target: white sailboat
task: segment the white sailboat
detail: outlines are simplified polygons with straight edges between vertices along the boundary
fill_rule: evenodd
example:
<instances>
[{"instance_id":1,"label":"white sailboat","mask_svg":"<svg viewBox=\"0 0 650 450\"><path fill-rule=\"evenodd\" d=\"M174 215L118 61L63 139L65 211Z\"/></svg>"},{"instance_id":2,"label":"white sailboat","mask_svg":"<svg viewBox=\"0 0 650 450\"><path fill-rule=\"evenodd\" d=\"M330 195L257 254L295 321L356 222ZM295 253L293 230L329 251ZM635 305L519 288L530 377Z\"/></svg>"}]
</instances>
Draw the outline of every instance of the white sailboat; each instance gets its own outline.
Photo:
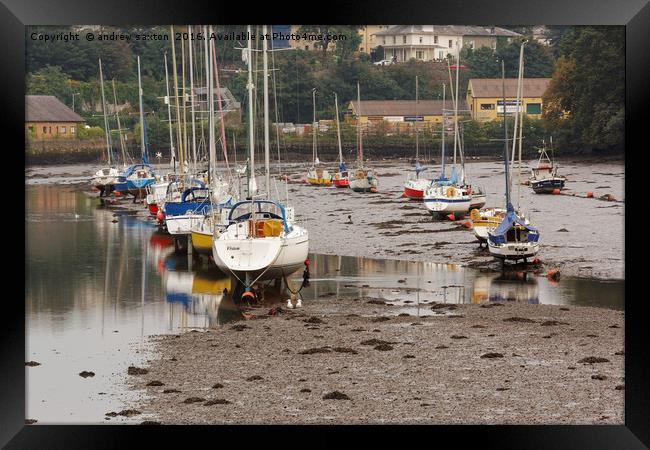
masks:
<instances>
[{"instance_id":1,"label":"white sailboat","mask_svg":"<svg viewBox=\"0 0 650 450\"><path fill-rule=\"evenodd\" d=\"M349 187L355 192L360 192L365 193L369 192L376 193L378 190L378 180L375 171L363 165L363 135L361 121L361 111L360 88L359 82L357 82L357 104L358 108L357 112L358 146L357 167L349 177Z\"/></svg>"},{"instance_id":2,"label":"white sailboat","mask_svg":"<svg viewBox=\"0 0 650 450\"><path fill-rule=\"evenodd\" d=\"M339 120L338 101L336 92L334 93L335 107L336 120L337 132L337 137L339 157L339 167L337 171L332 178L332 183L338 188L349 188L349 174L347 166L343 160L341 140L340 125Z\"/></svg>"},{"instance_id":3,"label":"white sailboat","mask_svg":"<svg viewBox=\"0 0 650 450\"><path fill-rule=\"evenodd\" d=\"M431 180L420 176L420 173L427 169L422 167L419 161L419 127L418 122L419 118L418 111L418 105L419 101L418 92L418 78L416 75L415 113L416 119L415 124L416 130L416 150L414 174L410 174L404 184L404 188L403 197L416 200L423 199L426 188L431 184Z\"/></svg>"},{"instance_id":4,"label":"white sailboat","mask_svg":"<svg viewBox=\"0 0 650 450\"><path fill-rule=\"evenodd\" d=\"M502 60L503 98L504 152L506 206L506 213L496 228L488 231L488 248L491 255L498 259L505 260L524 261L536 255L539 250L539 231L530 225L529 221L516 212L511 202L510 194L511 188L511 180L509 175L508 140L505 102L505 68ZM521 90L523 70L523 52L524 44L522 42L520 52L517 105L519 114L521 114ZM513 153L517 139L517 126L513 136ZM521 128L519 132L520 156L521 154ZM522 128L522 122L517 124Z\"/></svg>"},{"instance_id":5,"label":"white sailboat","mask_svg":"<svg viewBox=\"0 0 650 450\"><path fill-rule=\"evenodd\" d=\"M98 59L99 71L102 100L102 108L104 117L106 148L108 166L100 169L96 172L91 180L91 186L99 190L100 192L100 197L106 195L113 190L114 186L118 181L120 174L119 168L114 167L112 155L112 146L108 121L104 89L103 76L101 58Z\"/></svg>"},{"instance_id":6,"label":"white sailboat","mask_svg":"<svg viewBox=\"0 0 650 450\"><path fill-rule=\"evenodd\" d=\"M228 226L220 235L213 240L213 258L216 264L221 270L230 272L243 283L246 293L250 292L254 284L261 280L283 278L301 268L308 256L309 242L308 230L296 224L293 208L278 201L271 200L269 152L268 73L267 41L263 39L264 121L264 142L266 166L266 196L256 195L256 187L254 166L253 97L254 87L252 77L252 42L249 36L247 52L248 74L248 110L249 154L248 169L251 179L248 185L248 198L234 204L228 215ZM251 36L251 28L249 24L247 35ZM266 33L265 25L262 33Z\"/></svg>"},{"instance_id":7,"label":"white sailboat","mask_svg":"<svg viewBox=\"0 0 650 450\"><path fill-rule=\"evenodd\" d=\"M332 178L329 172L323 168L317 167L320 163L317 151L317 137L319 129L319 124L316 120L316 105L315 100L316 88L312 89L313 103L313 114L312 131L313 141L312 145L313 155L313 162L312 166L308 172L306 178L308 183L312 185L320 185L329 186L332 182Z\"/></svg>"},{"instance_id":8,"label":"white sailboat","mask_svg":"<svg viewBox=\"0 0 650 450\"><path fill-rule=\"evenodd\" d=\"M441 174L439 178L433 180L424 192L424 205L433 215L464 214L469 210L471 202L471 196L464 191L458 184L458 175L455 164L455 156L454 159L454 165L451 177L447 178L445 171L446 162L445 147L445 105L446 87L443 83L443 123L441 145ZM457 126L457 108L454 108L455 130ZM458 136L455 132L454 148L456 149Z\"/></svg>"}]
</instances>

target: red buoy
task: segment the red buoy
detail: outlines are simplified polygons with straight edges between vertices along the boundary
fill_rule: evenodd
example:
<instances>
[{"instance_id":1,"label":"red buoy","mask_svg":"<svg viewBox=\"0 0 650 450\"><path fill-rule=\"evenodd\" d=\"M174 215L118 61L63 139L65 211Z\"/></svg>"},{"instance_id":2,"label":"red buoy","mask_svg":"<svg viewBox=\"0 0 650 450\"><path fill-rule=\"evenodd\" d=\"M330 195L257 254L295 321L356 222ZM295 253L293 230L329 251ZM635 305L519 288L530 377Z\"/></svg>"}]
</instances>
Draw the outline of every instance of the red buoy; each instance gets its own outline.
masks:
<instances>
[{"instance_id":1,"label":"red buoy","mask_svg":"<svg viewBox=\"0 0 650 450\"><path fill-rule=\"evenodd\" d=\"M587 192L586 197L589 198L593 198L593 192Z\"/></svg>"},{"instance_id":2,"label":"red buoy","mask_svg":"<svg viewBox=\"0 0 650 450\"><path fill-rule=\"evenodd\" d=\"M161 222L165 220L165 215L162 209L158 209L156 216L157 220Z\"/></svg>"},{"instance_id":3,"label":"red buoy","mask_svg":"<svg viewBox=\"0 0 650 450\"><path fill-rule=\"evenodd\" d=\"M560 195L561 192L559 188L556 188L552 191L553 195Z\"/></svg>"},{"instance_id":4,"label":"red buoy","mask_svg":"<svg viewBox=\"0 0 650 450\"><path fill-rule=\"evenodd\" d=\"M455 221L456 219L454 214L452 213L448 215L447 214L447 218L452 221Z\"/></svg>"}]
</instances>

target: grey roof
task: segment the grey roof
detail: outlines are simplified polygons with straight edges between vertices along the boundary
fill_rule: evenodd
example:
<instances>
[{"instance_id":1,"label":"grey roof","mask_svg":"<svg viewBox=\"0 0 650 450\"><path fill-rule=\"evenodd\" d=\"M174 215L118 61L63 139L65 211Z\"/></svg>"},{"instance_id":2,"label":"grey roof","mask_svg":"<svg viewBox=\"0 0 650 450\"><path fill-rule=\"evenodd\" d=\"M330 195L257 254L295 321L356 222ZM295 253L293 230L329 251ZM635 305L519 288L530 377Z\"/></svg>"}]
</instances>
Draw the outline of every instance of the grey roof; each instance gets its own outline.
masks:
<instances>
[{"instance_id":1,"label":"grey roof","mask_svg":"<svg viewBox=\"0 0 650 450\"><path fill-rule=\"evenodd\" d=\"M471 36L503 36L514 37L521 36L521 34L500 27L484 26L462 25L432 25L434 31L424 31L422 25L396 25L382 31L375 33L376 36L392 35L399 34L417 34Z\"/></svg>"},{"instance_id":2,"label":"grey roof","mask_svg":"<svg viewBox=\"0 0 650 450\"><path fill-rule=\"evenodd\" d=\"M44 95L26 95L25 102L26 122L84 122L85 120L79 115L74 112L54 96Z\"/></svg>"},{"instance_id":3,"label":"grey roof","mask_svg":"<svg viewBox=\"0 0 650 450\"><path fill-rule=\"evenodd\" d=\"M361 114L364 116L408 116L415 115L416 111L416 105L414 100L361 100ZM442 110L443 100L419 100L417 106L418 115L442 115ZM463 99L459 99L459 110L467 110L467 105ZM354 114L357 110L357 101L350 101ZM452 109L452 103L448 100L445 105L447 109Z\"/></svg>"},{"instance_id":4,"label":"grey roof","mask_svg":"<svg viewBox=\"0 0 650 450\"><path fill-rule=\"evenodd\" d=\"M500 78L491 79L485 78L473 78L468 81L468 88L473 98L499 98L503 96L503 88L505 84L505 97L517 97L517 78L508 78L504 81ZM551 78L524 78L522 88L523 97L542 97L549 85Z\"/></svg>"}]
</instances>

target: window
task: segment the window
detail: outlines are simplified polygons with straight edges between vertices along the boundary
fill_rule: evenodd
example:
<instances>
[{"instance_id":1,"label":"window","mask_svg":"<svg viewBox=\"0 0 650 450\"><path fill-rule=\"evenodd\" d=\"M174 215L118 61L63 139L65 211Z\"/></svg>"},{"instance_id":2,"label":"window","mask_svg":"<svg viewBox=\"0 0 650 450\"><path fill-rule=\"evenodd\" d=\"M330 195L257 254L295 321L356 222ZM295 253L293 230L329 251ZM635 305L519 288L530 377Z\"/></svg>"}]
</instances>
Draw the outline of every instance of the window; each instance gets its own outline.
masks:
<instances>
[{"instance_id":1,"label":"window","mask_svg":"<svg viewBox=\"0 0 650 450\"><path fill-rule=\"evenodd\" d=\"M43 126L43 134L46 134L47 132L47 127L45 126Z\"/></svg>"},{"instance_id":2,"label":"window","mask_svg":"<svg viewBox=\"0 0 650 450\"><path fill-rule=\"evenodd\" d=\"M438 55L440 60L444 59L444 51L439 51Z\"/></svg>"},{"instance_id":3,"label":"window","mask_svg":"<svg viewBox=\"0 0 650 450\"><path fill-rule=\"evenodd\" d=\"M453 46L453 40L449 40L448 43L449 43L448 46L450 48L454 47Z\"/></svg>"},{"instance_id":4,"label":"window","mask_svg":"<svg viewBox=\"0 0 650 450\"><path fill-rule=\"evenodd\" d=\"M539 103L530 103L526 105L526 113L529 114L541 114L541 104Z\"/></svg>"},{"instance_id":5,"label":"window","mask_svg":"<svg viewBox=\"0 0 650 450\"><path fill-rule=\"evenodd\" d=\"M386 43L386 38L384 37L382 37L382 44L385 45Z\"/></svg>"},{"instance_id":6,"label":"window","mask_svg":"<svg viewBox=\"0 0 650 450\"><path fill-rule=\"evenodd\" d=\"M397 43L396 42L396 36L393 36L393 44Z\"/></svg>"},{"instance_id":7,"label":"window","mask_svg":"<svg viewBox=\"0 0 650 450\"><path fill-rule=\"evenodd\" d=\"M423 58L423 51L419 50L417 51L416 52L416 59L422 60Z\"/></svg>"},{"instance_id":8,"label":"window","mask_svg":"<svg viewBox=\"0 0 650 450\"><path fill-rule=\"evenodd\" d=\"M70 132L71 134L75 134L76 132L76 128L75 126L71 126L70 128Z\"/></svg>"},{"instance_id":9,"label":"window","mask_svg":"<svg viewBox=\"0 0 650 450\"><path fill-rule=\"evenodd\" d=\"M362 47L360 47L360 51L363 52L364 50L364 48Z\"/></svg>"},{"instance_id":10,"label":"window","mask_svg":"<svg viewBox=\"0 0 650 450\"><path fill-rule=\"evenodd\" d=\"M423 42L423 38L421 35L419 38L419 43L422 44Z\"/></svg>"},{"instance_id":11,"label":"window","mask_svg":"<svg viewBox=\"0 0 650 450\"><path fill-rule=\"evenodd\" d=\"M66 127L64 126L59 126L58 132L61 134L66 134Z\"/></svg>"},{"instance_id":12,"label":"window","mask_svg":"<svg viewBox=\"0 0 650 450\"><path fill-rule=\"evenodd\" d=\"M405 45L407 41L407 39L406 35L403 35L402 37L402 41Z\"/></svg>"},{"instance_id":13,"label":"window","mask_svg":"<svg viewBox=\"0 0 650 450\"><path fill-rule=\"evenodd\" d=\"M469 47L472 49L476 48L475 47L475 42L473 41L469 41Z\"/></svg>"},{"instance_id":14,"label":"window","mask_svg":"<svg viewBox=\"0 0 650 450\"><path fill-rule=\"evenodd\" d=\"M309 50L309 45L305 45L305 50Z\"/></svg>"},{"instance_id":15,"label":"window","mask_svg":"<svg viewBox=\"0 0 650 450\"><path fill-rule=\"evenodd\" d=\"M493 104L481 104L480 107L481 110L493 110L495 109L495 105Z\"/></svg>"},{"instance_id":16,"label":"window","mask_svg":"<svg viewBox=\"0 0 650 450\"><path fill-rule=\"evenodd\" d=\"M434 44L438 44L438 36L435 36L434 34Z\"/></svg>"}]
</instances>

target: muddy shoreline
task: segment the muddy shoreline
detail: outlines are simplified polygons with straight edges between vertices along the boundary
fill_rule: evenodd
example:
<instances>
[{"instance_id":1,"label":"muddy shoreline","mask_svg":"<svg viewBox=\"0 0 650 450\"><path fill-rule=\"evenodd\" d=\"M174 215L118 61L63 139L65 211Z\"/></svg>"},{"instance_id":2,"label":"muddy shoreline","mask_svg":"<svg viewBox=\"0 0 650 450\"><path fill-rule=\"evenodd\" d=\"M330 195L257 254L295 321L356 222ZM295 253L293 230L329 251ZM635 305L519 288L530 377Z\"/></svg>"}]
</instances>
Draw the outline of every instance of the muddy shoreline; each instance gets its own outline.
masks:
<instances>
[{"instance_id":1,"label":"muddy shoreline","mask_svg":"<svg viewBox=\"0 0 650 450\"><path fill-rule=\"evenodd\" d=\"M156 355L146 367L148 373L128 376L128 381L141 398L132 407L140 413L131 420L159 422L165 424L220 424L235 423L258 424L372 424L389 423L418 424L624 424L624 312L599 308L493 303L478 305L421 304L421 308L433 308L434 316L420 317L401 314L399 308L366 298L343 300L330 295L305 303L302 309L271 311L271 304L249 309L250 319L204 331L154 337L150 340Z\"/></svg>"},{"instance_id":2,"label":"muddy shoreline","mask_svg":"<svg viewBox=\"0 0 650 450\"><path fill-rule=\"evenodd\" d=\"M401 198L402 184L411 166L405 160L377 161L375 166L380 178L380 193L371 195L355 194L338 189L313 187L300 182L306 172L305 165L289 164L283 172L290 176L288 188L290 200L295 207L299 221L310 231L310 251L322 254L451 263L491 271L500 270L500 263L494 260L485 249L479 249L474 234L458 223L447 220L433 220L421 203ZM560 173L569 177L567 187L560 196L534 195L527 186L521 186L522 207L529 212L535 225L540 229L542 248L538 256L542 264L529 268L543 273L552 268L559 268L562 274L582 278L624 280L624 164L618 159L598 163L591 159L570 158L560 163ZM86 189L87 177L93 174L94 167L78 166L35 167L26 169L26 182L34 184L68 184L82 190ZM487 206L499 206L503 195L502 167L500 161L480 161L468 162L467 171L475 183L483 186L487 194ZM598 197L610 195L613 201L603 201ZM433 166L427 176L437 172L440 168ZM586 192L593 192L594 198L586 198ZM275 186L283 192L284 186Z\"/></svg>"}]
</instances>

